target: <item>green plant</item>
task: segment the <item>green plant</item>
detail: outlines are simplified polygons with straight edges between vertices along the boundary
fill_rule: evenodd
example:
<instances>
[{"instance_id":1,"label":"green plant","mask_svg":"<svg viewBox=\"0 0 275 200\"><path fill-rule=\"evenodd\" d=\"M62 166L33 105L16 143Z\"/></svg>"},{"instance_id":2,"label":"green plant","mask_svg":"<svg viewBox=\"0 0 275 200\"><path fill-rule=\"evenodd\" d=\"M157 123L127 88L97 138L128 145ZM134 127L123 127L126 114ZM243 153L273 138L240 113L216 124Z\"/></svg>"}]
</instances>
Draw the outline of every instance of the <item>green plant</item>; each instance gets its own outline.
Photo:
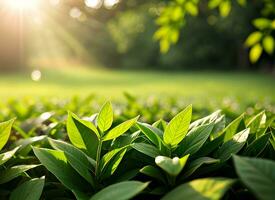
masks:
<instances>
[{"instance_id":1,"label":"green plant","mask_svg":"<svg viewBox=\"0 0 275 200\"><path fill-rule=\"evenodd\" d=\"M21 184L17 180L16 189L12 188L11 194L10 195L10 199L15 200L15 199L30 200L28 199L34 200L39 199L44 185L44 177L37 179L32 179L26 172L40 165L33 164L24 164L16 165L15 159L12 159L22 146L18 146L13 149L0 154L0 198L4 198L6 192L8 193L9 191L2 190L2 186L19 177L24 176L27 180ZM14 122L14 119L8 121L0 123L0 152L7 142L10 135L11 129Z\"/></svg>"},{"instance_id":2,"label":"green plant","mask_svg":"<svg viewBox=\"0 0 275 200\"><path fill-rule=\"evenodd\" d=\"M194 119L192 105L188 106L166 122L166 120L160 119L151 124L146 123L137 117L125 121L125 117L115 115L111 103L107 102L102 107L100 111L89 117L80 118L72 112L68 112L66 123L56 121L61 125L53 128L62 133L45 136L38 136L26 138L8 146L15 146L14 150L1 154L1 162L7 162L0 167L5 172L0 181L7 180L4 184L0 185L1 190L8 188L7 192L2 196L12 199L21 199L57 198L103 200L117 199L122 200L133 199L220 199L224 198L231 199L244 198L273 199L275 154L274 114L263 111L251 116L244 113L232 120L228 120L221 110L212 113L207 116ZM14 120L0 124L1 141L4 146L9 137L10 131ZM36 167L31 173L26 174L24 169L15 172L17 162L23 163L31 168ZM11 173L13 178L23 175L21 179L15 179L16 189L10 189L14 183L6 178ZM45 167L37 167L38 161ZM13 170L7 174L5 170ZM155 114L148 111L148 115ZM55 136L54 140L49 136Z\"/></svg>"}]
</instances>

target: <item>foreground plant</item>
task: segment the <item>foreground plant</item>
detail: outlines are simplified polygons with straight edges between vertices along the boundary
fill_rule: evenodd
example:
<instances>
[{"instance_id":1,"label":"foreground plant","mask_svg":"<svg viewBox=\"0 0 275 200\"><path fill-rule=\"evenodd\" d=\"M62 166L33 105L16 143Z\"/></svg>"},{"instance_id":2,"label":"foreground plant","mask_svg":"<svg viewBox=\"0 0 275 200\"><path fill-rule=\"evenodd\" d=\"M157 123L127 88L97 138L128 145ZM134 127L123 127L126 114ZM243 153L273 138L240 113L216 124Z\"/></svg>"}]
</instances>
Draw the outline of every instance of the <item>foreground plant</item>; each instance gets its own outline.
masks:
<instances>
[{"instance_id":1,"label":"foreground plant","mask_svg":"<svg viewBox=\"0 0 275 200\"><path fill-rule=\"evenodd\" d=\"M0 154L0 199L5 198L7 192L10 196L9 199L14 200L18 199L25 200L39 199L43 189L45 177L32 179L27 173L27 171L39 166L34 164L28 164L16 165L15 159L12 159L21 147L19 146L11 150ZM10 136L11 129L14 122L14 118L12 120L0 123L0 152L7 142ZM9 190L4 190L6 184L21 176L25 176L27 180L22 182L23 181L17 181L16 186L18 187L12 189L11 193L9 194Z\"/></svg>"},{"instance_id":2,"label":"foreground plant","mask_svg":"<svg viewBox=\"0 0 275 200\"><path fill-rule=\"evenodd\" d=\"M138 117L125 121L114 119L112 106L110 102L106 102L99 112L90 117L81 119L71 112L68 112L66 127L69 142L42 136L26 139L21 144L33 145L33 152L45 168L38 170L39 174L44 177L38 179L33 178L22 184L10 194L10 198L16 199L16 193L31 199L27 191L36 186L39 195L32 195L32 199L39 199L43 188L42 198L69 198L98 200L154 199L171 199L175 200L188 199L249 199L253 198L264 199L274 199L274 164L275 152L274 114L262 112L248 118L244 113L228 124L222 111L216 111L210 115L192 122L192 105L188 106L168 122L161 119L151 125L143 122L138 122ZM28 148L19 153L26 159L31 156ZM38 161L32 161L36 167Z\"/></svg>"}]
</instances>

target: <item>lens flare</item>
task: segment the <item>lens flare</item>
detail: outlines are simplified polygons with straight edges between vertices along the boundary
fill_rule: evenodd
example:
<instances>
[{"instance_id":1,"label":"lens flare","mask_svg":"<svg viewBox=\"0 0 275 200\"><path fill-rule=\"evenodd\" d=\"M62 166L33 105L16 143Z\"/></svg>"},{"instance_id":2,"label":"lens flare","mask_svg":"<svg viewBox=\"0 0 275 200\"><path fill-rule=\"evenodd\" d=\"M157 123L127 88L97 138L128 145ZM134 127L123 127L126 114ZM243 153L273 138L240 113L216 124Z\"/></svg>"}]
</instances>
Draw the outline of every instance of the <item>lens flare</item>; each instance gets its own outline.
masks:
<instances>
[{"instance_id":1,"label":"lens flare","mask_svg":"<svg viewBox=\"0 0 275 200\"><path fill-rule=\"evenodd\" d=\"M39 0L4 0L4 4L10 9L16 11L25 11L23 10L27 11L34 10L38 8Z\"/></svg>"}]
</instances>

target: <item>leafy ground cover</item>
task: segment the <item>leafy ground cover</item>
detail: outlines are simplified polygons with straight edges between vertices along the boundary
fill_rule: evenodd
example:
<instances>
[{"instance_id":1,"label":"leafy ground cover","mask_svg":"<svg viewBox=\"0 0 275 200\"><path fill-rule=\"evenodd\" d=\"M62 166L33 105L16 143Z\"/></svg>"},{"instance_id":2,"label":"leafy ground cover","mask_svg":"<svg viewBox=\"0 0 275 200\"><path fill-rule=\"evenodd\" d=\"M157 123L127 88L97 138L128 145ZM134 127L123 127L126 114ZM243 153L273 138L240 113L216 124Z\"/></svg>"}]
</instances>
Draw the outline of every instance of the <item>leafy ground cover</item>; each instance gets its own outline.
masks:
<instances>
[{"instance_id":1,"label":"leafy ground cover","mask_svg":"<svg viewBox=\"0 0 275 200\"><path fill-rule=\"evenodd\" d=\"M28 104L23 104L15 100L11 100L4 104L5 111L1 113L0 136L0 199L84 199L98 200L119 199L230 199L274 199L275 140L274 125L274 113L271 108L263 111L261 106L250 106L248 112L239 114L229 107L210 113L211 109L205 108L197 108L175 99L167 99L163 102L151 100L142 104L134 97L127 95L127 103L105 103L100 109L93 97L81 99L75 98L69 102L65 101L43 100L39 102L28 100ZM15 115L17 119L5 120Z\"/></svg>"}]
</instances>

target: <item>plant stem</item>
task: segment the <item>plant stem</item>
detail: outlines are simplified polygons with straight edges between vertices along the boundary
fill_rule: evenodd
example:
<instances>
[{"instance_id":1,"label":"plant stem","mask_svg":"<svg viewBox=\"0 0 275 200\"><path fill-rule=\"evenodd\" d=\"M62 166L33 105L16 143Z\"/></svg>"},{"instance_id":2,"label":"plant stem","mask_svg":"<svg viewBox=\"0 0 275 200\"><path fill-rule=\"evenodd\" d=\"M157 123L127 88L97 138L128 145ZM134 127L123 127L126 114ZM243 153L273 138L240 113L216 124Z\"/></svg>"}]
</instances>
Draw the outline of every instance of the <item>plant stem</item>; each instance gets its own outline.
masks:
<instances>
[{"instance_id":1,"label":"plant stem","mask_svg":"<svg viewBox=\"0 0 275 200\"><path fill-rule=\"evenodd\" d=\"M102 145L102 141L100 137L97 150L96 161L95 173L96 179L98 177L99 173L99 166L101 151Z\"/></svg>"}]
</instances>

